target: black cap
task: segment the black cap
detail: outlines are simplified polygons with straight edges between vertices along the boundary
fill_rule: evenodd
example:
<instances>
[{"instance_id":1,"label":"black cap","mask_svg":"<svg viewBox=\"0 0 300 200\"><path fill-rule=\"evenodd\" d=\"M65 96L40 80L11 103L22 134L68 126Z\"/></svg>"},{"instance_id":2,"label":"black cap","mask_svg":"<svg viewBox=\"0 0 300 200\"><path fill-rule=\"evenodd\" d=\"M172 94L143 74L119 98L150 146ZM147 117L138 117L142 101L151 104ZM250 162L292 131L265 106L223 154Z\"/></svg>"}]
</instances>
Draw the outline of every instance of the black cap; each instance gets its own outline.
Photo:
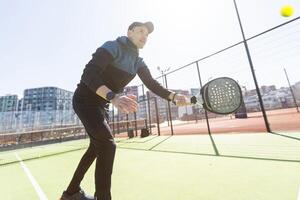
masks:
<instances>
[{"instance_id":1,"label":"black cap","mask_svg":"<svg viewBox=\"0 0 300 200\"><path fill-rule=\"evenodd\" d=\"M149 34L153 32L154 28L154 26L152 22L144 22L146 23L138 22L133 22L128 28L128 30L132 30L134 27L141 26L145 26L148 30L148 32Z\"/></svg>"}]
</instances>

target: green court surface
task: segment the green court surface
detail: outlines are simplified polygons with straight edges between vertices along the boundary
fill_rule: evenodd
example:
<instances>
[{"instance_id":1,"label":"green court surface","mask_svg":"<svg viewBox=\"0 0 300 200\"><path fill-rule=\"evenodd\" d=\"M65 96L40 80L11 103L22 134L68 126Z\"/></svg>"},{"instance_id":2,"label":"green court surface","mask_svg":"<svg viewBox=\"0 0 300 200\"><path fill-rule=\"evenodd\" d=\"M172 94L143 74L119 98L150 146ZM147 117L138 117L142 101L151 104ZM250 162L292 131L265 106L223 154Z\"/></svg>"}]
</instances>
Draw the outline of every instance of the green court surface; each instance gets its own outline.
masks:
<instances>
[{"instance_id":1,"label":"green court surface","mask_svg":"<svg viewBox=\"0 0 300 200\"><path fill-rule=\"evenodd\" d=\"M118 145L112 180L112 192L114 200L227 200L297 200L300 191L300 133L283 133L229 134L203 135L167 136L151 136L144 138L122 139L116 141ZM0 185L2 193L1 199L9 200L24 199L33 200L40 199L37 193L16 157L16 153L20 157L45 195L49 200L58 199L61 193L66 187L88 143L88 140L80 140L0 153ZM87 193L94 194L94 163L82 181L82 187Z\"/></svg>"}]
</instances>

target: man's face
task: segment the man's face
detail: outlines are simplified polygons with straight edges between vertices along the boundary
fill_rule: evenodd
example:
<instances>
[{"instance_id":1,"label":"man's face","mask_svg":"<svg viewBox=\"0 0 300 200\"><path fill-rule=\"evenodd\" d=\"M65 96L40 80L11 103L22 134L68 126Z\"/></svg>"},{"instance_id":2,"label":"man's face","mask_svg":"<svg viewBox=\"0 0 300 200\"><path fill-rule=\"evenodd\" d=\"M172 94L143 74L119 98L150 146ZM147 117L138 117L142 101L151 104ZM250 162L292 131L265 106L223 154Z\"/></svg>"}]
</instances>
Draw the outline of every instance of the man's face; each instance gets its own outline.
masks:
<instances>
[{"instance_id":1,"label":"man's face","mask_svg":"<svg viewBox=\"0 0 300 200\"><path fill-rule=\"evenodd\" d=\"M148 34L148 29L144 26L136 26L138 27L134 27L132 30L128 30L128 31L127 35L131 42L133 42L138 49L142 49L146 43L147 42Z\"/></svg>"}]
</instances>

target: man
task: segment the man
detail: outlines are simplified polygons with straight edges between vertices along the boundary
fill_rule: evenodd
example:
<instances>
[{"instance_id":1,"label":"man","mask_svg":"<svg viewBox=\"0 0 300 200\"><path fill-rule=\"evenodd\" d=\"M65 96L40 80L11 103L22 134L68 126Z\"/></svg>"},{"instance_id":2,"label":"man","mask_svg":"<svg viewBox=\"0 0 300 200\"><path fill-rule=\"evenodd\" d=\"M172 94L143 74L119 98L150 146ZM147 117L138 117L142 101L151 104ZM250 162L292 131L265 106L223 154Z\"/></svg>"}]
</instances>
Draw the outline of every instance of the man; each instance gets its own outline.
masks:
<instances>
[{"instance_id":1,"label":"man","mask_svg":"<svg viewBox=\"0 0 300 200\"><path fill-rule=\"evenodd\" d=\"M152 22L140 23L142 22L134 22L128 27L127 37L123 36L114 41L108 41L98 48L85 68L82 75L81 80L74 94L73 101L73 107L76 113L82 122L90 138L90 143L88 148L81 159L78 166L68 187L63 193L61 200L90 200L94 199L101 200L111 200L111 178L116 146L112 133L108 124L108 111L109 103L112 103L120 112L131 113L137 110L136 96L128 95L118 96L117 94L122 92L124 88L137 74L145 85L154 93L165 99L173 102L182 103L186 103L186 97L163 88L155 79L153 79L147 66L139 55L139 49L143 48L147 41L148 36L154 29ZM80 187L80 183L89 167L96 158L95 181L95 197L87 196Z\"/></svg>"}]
</instances>

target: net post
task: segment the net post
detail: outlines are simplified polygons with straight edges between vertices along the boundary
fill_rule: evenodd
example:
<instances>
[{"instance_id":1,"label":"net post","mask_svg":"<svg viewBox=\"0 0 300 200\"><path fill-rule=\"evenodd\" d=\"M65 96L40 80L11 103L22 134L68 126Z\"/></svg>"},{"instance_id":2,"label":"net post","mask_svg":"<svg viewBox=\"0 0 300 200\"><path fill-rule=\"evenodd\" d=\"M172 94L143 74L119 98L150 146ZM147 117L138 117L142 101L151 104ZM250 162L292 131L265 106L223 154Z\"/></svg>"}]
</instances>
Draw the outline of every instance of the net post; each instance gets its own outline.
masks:
<instances>
[{"instance_id":1,"label":"net post","mask_svg":"<svg viewBox=\"0 0 300 200\"><path fill-rule=\"evenodd\" d=\"M145 124L145 128L148 129L147 118L144 119Z\"/></svg>"}]
</instances>

